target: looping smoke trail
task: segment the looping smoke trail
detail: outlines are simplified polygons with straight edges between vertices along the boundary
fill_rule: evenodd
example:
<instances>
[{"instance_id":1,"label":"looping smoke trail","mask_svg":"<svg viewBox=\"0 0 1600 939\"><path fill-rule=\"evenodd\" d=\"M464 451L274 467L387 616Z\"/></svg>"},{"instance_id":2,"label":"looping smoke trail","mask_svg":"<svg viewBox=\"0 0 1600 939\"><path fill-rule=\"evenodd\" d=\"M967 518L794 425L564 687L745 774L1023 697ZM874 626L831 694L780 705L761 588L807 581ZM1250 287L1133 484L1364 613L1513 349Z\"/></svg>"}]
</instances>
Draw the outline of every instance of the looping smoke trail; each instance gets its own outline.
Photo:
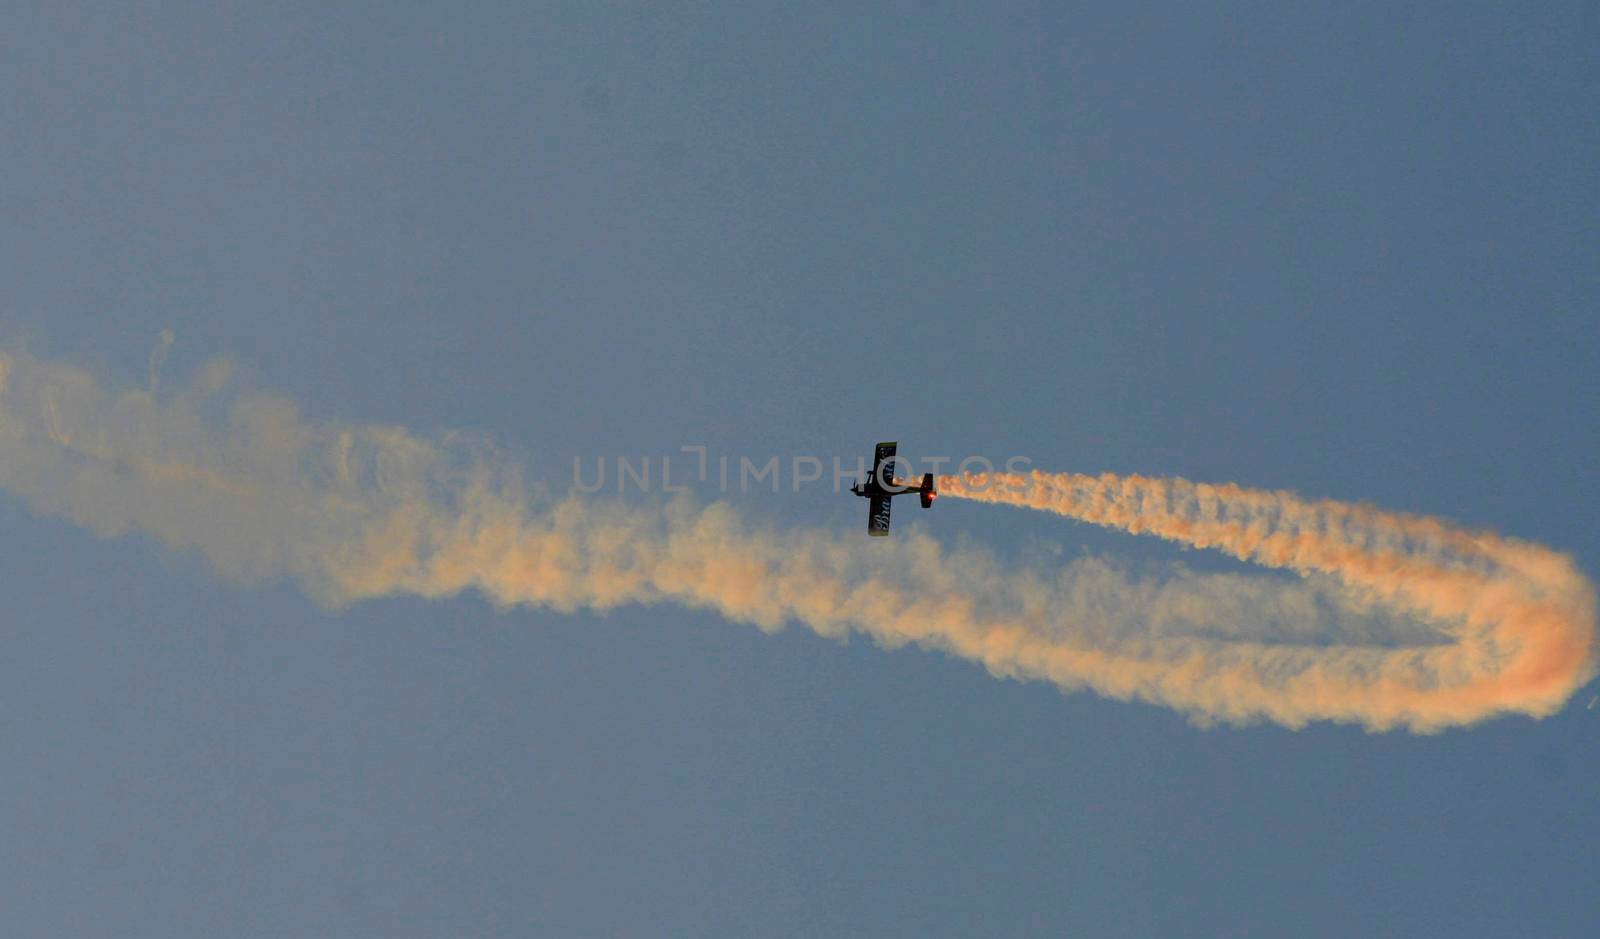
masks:
<instances>
[{"instance_id":1,"label":"looping smoke trail","mask_svg":"<svg viewBox=\"0 0 1600 939\"><path fill-rule=\"evenodd\" d=\"M0 485L38 512L65 517L108 537L140 531L174 547L198 550L226 575L245 580L289 576L330 606L398 592L438 598L474 589L498 604L599 611L626 604L673 603L772 630L796 621L827 637L861 633L890 648L913 643L981 663L992 673L1175 707L1202 722L1271 720L1294 728L1318 719L1427 732L1508 712L1551 714L1593 673L1594 591L1566 558L1538 546L1363 507L1301 501L1290 495L1168 480L1060 475L944 479L941 491L969 499L1019 505L1221 551L1304 576L1201 575L1178 566L1155 578L1130 574L1109 561L1084 557L1051 572L999 560L977 549L949 550L911 527L886 543L854 533L752 526L727 504L631 504L550 495L523 481L516 462L464 434L426 440L398 428L310 423L284 398L230 392L227 368L211 365L186 389L157 398L143 390L108 396L81 370L0 352Z\"/></svg>"},{"instance_id":2,"label":"looping smoke trail","mask_svg":"<svg viewBox=\"0 0 1600 939\"><path fill-rule=\"evenodd\" d=\"M1331 501L1306 501L1290 493L1135 476L1034 473L970 474L941 481L943 495L1049 511L1069 518L1201 548L1216 549L1240 559L1309 576L1328 574L1349 590L1408 616L1433 624L1450 642L1440 646L1384 650L1331 648L1308 656L1301 670L1272 686L1316 716L1356 720L1376 728L1400 724L1423 730L1471 722L1502 711L1542 716L1556 712L1595 672L1595 592L1569 558L1541 546L1485 532L1468 532L1440 520ZM1247 653L1232 680L1248 685L1263 679L1271 659Z\"/></svg>"}]
</instances>

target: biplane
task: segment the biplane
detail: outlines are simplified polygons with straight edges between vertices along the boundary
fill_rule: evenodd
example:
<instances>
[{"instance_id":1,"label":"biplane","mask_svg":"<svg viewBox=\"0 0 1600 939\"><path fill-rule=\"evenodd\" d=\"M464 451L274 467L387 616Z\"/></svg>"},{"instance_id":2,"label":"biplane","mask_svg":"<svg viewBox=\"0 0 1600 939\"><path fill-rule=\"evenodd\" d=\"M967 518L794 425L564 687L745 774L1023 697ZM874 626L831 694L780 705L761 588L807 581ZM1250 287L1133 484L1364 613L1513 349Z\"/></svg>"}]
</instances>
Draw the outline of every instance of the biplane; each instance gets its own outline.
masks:
<instances>
[{"instance_id":1,"label":"biplane","mask_svg":"<svg viewBox=\"0 0 1600 939\"><path fill-rule=\"evenodd\" d=\"M857 496L869 499L868 532L871 536L888 536L891 514L891 499L898 494L917 493L922 509L930 508L936 496L933 473L924 473L919 487L903 486L893 475L892 467L896 462L897 442L881 442L876 445L871 473L866 480L858 481L850 490Z\"/></svg>"}]
</instances>

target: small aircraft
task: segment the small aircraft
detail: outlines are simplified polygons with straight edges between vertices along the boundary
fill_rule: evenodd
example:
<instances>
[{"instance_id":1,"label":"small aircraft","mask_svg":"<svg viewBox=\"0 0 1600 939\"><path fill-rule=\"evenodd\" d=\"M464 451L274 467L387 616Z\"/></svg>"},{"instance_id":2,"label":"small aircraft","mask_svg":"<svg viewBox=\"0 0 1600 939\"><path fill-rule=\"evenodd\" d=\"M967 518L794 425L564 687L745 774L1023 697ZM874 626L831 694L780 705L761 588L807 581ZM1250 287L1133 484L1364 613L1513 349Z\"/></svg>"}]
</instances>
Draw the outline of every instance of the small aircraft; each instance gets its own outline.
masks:
<instances>
[{"instance_id":1,"label":"small aircraft","mask_svg":"<svg viewBox=\"0 0 1600 939\"><path fill-rule=\"evenodd\" d=\"M871 475L864 481L858 481L850 490L857 496L869 499L868 533L872 536L887 536L890 528L891 500L896 495L915 493L919 495L922 508L930 508L936 496L933 473L924 474L919 488L899 485L899 481L891 478L888 464L895 462L897 442L881 442L876 445Z\"/></svg>"}]
</instances>

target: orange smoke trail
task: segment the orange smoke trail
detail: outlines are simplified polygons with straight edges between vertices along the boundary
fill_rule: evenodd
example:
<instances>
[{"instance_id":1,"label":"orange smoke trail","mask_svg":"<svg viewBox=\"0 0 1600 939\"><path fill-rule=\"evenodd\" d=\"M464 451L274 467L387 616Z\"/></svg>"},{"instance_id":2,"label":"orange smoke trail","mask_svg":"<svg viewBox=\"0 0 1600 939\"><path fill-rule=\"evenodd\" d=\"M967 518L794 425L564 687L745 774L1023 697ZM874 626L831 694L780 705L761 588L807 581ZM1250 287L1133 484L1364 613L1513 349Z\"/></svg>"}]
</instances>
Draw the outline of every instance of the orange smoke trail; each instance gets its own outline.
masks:
<instances>
[{"instance_id":1,"label":"orange smoke trail","mask_svg":"<svg viewBox=\"0 0 1600 939\"><path fill-rule=\"evenodd\" d=\"M1443 521L1332 501L1306 501L1291 493L1134 476L1034 473L971 474L941 479L940 491L957 498L1049 511L1069 518L1195 547L1216 549L1240 559L1305 575L1328 574L1347 588L1434 625L1452 641L1444 646L1385 650L1332 649L1281 683L1280 694L1310 716L1358 720L1376 728L1401 724L1423 730L1468 723L1505 711L1542 716L1553 713L1595 673L1595 594L1569 558L1541 546L1485 532L1468 532ZM1227 681L1248 686L1271 672L1273 657L1264 649L1242 648L1240 666Z\"/></svg>"},{"instance_id":2,"label":"orange smoke trail","mask_svg":"<svg viewBox=\"0 0 1600 939\"><path fill-rule=\"evenodd\" d=\"M1133 578L1104 560L1083 557L1047 573L971 549L949 550L909 525L888 540L826 530L752 525L728 504L637 504L546 494L522 482L519 464L460 434L426 440L399 428L309 423L282 397L226 394L227 369L213 366L175 395L135 391L107 395L80 369L0 352L0 487L41 513L64 517L107 537L140 530L175 548L197 550L226 575L246 580L288 576L330 606L398 593L440 598L474 590L497 604L574 611L666 602L774 630L795 622L829 637L860 633L889 648L915 644L979 663L992 673L1169 706L1205 722L1270 720L1294 728L1319 719L1426 732L1507 713L1550 715L1594 673L1594 590L1567 558L1539 546L1370 508L1179 480L1051 475L944 478L939 488L949 496L1053 511L1074 519L1158 536L1299 573L1303 578L1197 574L1179 566L1159 580Z\"/></svg>"}]
</instances>

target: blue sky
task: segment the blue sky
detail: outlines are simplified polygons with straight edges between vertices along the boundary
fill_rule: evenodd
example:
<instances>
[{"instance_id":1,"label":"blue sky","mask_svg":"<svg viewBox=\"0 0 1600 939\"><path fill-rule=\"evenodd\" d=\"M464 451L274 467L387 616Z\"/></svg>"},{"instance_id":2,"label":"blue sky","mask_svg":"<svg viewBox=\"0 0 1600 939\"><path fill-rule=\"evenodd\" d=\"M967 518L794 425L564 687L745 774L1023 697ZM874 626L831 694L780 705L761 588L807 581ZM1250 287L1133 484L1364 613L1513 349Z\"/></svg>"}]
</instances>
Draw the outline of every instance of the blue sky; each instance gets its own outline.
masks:
<instances>
[{"instance_id":1,"label":"blue sky","mask_svg":"<svg viewBox=\"0 0 1600 939\"><path fill-rule=\"evenodd\" d=\"M1227 480L1438 515L1549 545L1600 572L1590 481L1599 446L1599 22L1585 4L1407 13L1385 4L1145 6L921 3L821 10L781 5L306 5L53 4L4 16L0 342L138 387L163 329L175 333L164 380L181 386L217 356L233 360L243 384L290 396L311 420L485 433L559 490L575 456L659 454L700 443L720 453L854 455L889 437L913 453L1027 455L1043 468ZM238 584L138 533L109 541L4 497L0 576L11 599L0 685L6 775L0 904L12 935L1208 934L1591 935L1600 926L1595 689L1543 722L1514 717L1427 737L1335 726L1199 729L1175 712L1007 680L939 653L760 630L667 606L592 614L397 597L327 611L286 582ZM1036 515L946 501L896 526L1018 557L1105 555L1127 563L1235 570L1226 560ZM861 504L822 489L732 497L747 517L856 531Z\"/></svg>"}]
</instances>

